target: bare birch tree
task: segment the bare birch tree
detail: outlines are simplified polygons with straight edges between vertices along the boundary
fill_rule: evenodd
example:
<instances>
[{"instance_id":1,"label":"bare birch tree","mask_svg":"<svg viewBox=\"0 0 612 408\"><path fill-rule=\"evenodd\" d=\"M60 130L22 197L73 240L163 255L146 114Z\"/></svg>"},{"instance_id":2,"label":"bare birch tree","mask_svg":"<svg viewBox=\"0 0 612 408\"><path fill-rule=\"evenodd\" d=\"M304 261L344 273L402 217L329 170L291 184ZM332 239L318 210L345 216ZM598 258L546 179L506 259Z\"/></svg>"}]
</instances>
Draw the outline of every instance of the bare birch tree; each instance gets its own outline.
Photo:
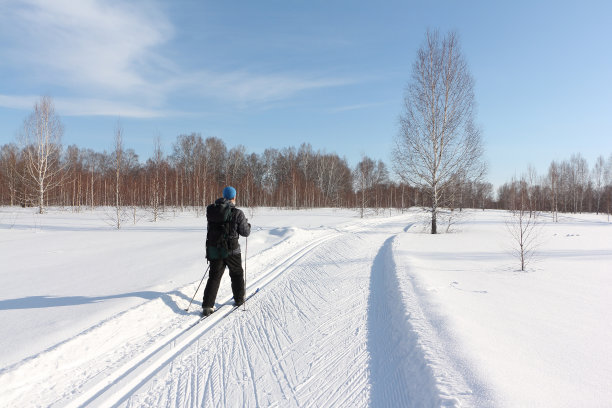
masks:
<instances>
[{"instance_id":1,"label":"bare birch tree","mask_svg":"<svg viewBox=\"0 0 612 408\"><path fill-rule=\"evenodd\" d=\"M548 176L548 181L550 185L551 208L552 216L554 222L558 222L558 210L559 182L560 174L559 165L554 161L549 165Z\"/></svg>"},{"instance_id":2,"label":"bare birch tree","mask_svg":"<svg viewBox=\"0 0 612 408\"><path fill-rule=\"evenodd\" d=\"M122 204L121 189L122 163L124 150L123 143L123 130L119 122L115 128L114 143L115 147L114 154L115 186L115 225L117 229L121 228L123 213Z\"/></svg>"},{"instance_id":3,"label":"bare birch tree","mask_svg":"<svg viewBox=\"0 0 612 408\"><path fill-rule=\"evenodd\" d=\"M364 218L365 209L369 206L369 199L370 195L367 191L374 185L374 179L375 163L370 157L363 157L356 167L353 174L355 189L360 196L359 200L360 204L360 217Z\"/></svg>"},{"instance_id":4,"label":"bare birch tree","mask_svg":"<svg viewBox=\"0 0 612 408\"><path fill-rule=\"evenodd\" d=\"M600 211L601 196L602 197L604 189L605 161L604 157L601 154L596 160L595 165L593 169L593 177L595 193L596 211L598 215Z\"/></svg>"},{"instance_id":5,"label":"bare birch tree","mask_svg":"<svg viewBox=\"0 0 612 408\"><path fill-rule=\"evenodd\" d=\"M154 140L154 148L153 157L149 161L149 167L151 171L151 194L150 201L153 218L153 222L157 222L161 211L162 199L161 172L163 164L163 153L161 145L161 140L158 135Z\"/></svg>"},{"instance_id":6,"label":"bare birch tree","mask_svg":"<svg viewBox=\"0 0 612 408\"><path fill-rule=\"evenodd\" d=\"M481 157L483 152L480 132L474 124L474 82L461 52L457 36L453 31L441 39L438 33L428 31L424 43L418 51L416 60L413 66L412 78L405 93L403 114L400 119L401 128L393 152L393 168L403 181L421 188L430 196L431 206L431 234L437 233L437 217L440 206L444 205L443 198L445 191L459 171L463 171L467 179L476 180L484 175L485 167Z\"/></svg>"},{"instance_id":7,"label":"bare birch tree","mask_svg":"<svg viewBox=\"0 0 612 408\"><path fill-rule=\"evenodd\" d=\"M506 228L511 237L512 243L512 251L516 258L520 261L521 271L525 271L525 269L534 256L538 243L538 234L540 230L538 213L530 209L527 187L528 185L524 176L519 183L513 182L514 189L513 194L516 207L511 211L511 215L506 221Z\"/></svg>"},{"instance_id":8,"label":"bare birch tree","mask_svg":"<svg viewBox=\"0 0 612 408\"><path fill-rule=\"evenodd\" d=\"M62 167L60 162L62 149L61 140L63 133L63 126L59 118L56 114L52 98L44 95L34 106L34 110L24 122L24 127L22 135L22 143L25 149L26 159L26 177L32 186L33 194L38 205L40 215L45 211L45 195L48 191L61 184L61 177Z\"/></svg>"},{"instance_id":9,"label":"bare birch tree","mask_svg":"<svg viewBox=\"0 0 612 408\"><path fill-rule=\"evenodd\" d=\"M612 155L611 153L605 165L604 174L604 183L607 187L608 195L608 206L607 210L608 216L608 221L610 220L610 216L612 212Z\"/></svg>"}]
</instances>

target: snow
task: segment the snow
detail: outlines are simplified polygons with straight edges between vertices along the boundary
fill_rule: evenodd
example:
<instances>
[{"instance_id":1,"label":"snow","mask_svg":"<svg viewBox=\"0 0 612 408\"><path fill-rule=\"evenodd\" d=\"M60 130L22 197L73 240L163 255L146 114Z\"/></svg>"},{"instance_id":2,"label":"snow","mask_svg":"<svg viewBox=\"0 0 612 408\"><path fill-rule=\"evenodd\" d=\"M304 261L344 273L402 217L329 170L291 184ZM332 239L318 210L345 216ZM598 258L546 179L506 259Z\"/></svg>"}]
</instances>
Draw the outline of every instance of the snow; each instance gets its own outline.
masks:
<instances>
[{"instance_id":1,"label":"snow","mask_svg":"<svg viewBox=\"0 0 612 408\"><path fill-rule=\"evenodd\" d=\"M206 269L204 254L205 219L194 212L169 212L155 224L142 212L136 225L128 221L119 232L108 224L110 208L75 213L52 208L48 214L36 215L32 209L0 208L0 406L405 406L607 406L612 400L612 318L612 224L603 216L589 214L560 216L558 224L542 215L537 258L521 273L505 225L507 212L466 210L450 232L433 236L422 232L423 214L417 210L371 214L361 220L356 211L327 209L308 210L244 209L254 229L248 241L241 240L243 253L247 250L247 293L260 291L239 310L232 310L229 279L225 273L217 299L218 311L198 324L202 287L197 294L189 312L185 310Z\"/></svg>"},{"instance_id":2,"label":"snow","mask_svg":"<svg viewBox=\"0 0 612 408\"><path fill-rule=\"evenodd\" d=\"M507 234L503 227L505 213L490 212L470 214L472 218L461 225L459 233L435 236L408 233L398 237L398 248L395 255L402 267L397 271L403 286L413 293L427 313L427 321L438 323L442 337L452 338L459 358L495 393L496 406L604 406L612 402L612 392L609 386L612 376L612 321L609 315L612 308L612 225L601 215L561 216L558 224L543 217L537 256L527 273L517 271L519 263L509 255L510 249Z\"/></svg>"}]
</instances>

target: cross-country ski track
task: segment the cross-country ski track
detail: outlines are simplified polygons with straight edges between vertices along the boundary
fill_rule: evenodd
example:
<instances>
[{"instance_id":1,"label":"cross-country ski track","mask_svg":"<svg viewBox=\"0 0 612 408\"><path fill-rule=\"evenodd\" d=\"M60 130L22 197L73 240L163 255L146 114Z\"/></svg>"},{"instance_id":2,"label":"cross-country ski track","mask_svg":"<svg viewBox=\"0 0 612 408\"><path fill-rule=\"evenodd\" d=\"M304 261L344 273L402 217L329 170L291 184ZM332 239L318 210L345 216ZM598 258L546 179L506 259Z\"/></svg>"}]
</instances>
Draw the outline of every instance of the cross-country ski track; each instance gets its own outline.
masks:
<instances>
[{"instance_id":1,"label":"cross-country ski track","mask_svg":"<svg viewBox=\"0 0 612 408\"><path fill-rule=\"evenodd\" d=\"M173 333L167 336L162 340L155 343L148 349L113 372L86 392L70 403L68 407L89 406L97 405L104 406L113 406L128 396L145 381L155 375L174 359L179 354L218 325L233 311L231 296L220 303L217 298L218 310L206 319L200 320L198 313L201 309L198 300L194 302L191 315L198 314L189 321L186 328L181 327ZM258 276L248 288L247 294L252 294L257 290L265 287L298 260L314 248L337 234L328 234L309 243L305 246L293 252L269 272Z\"/></svg>"},{"instance_id":2,"label":"cross-country ski track","mask_svg":"<svg viewBox=\"0 0 612 408\"><path fill-rule=\"evenodd\" d=\"M312 241L250 284L248 294L257 288L261 291L247 303L247 312L239 310L226 318L203 322L183 341L173 345L176 350L161 358L142 374L123 386L121 381L109 389L109 398L99 398L103 406L250 406L257 407L280 406L310 407L339 406L439 406L445 404L413 332L392 332L394 323L388 320L394 315L390 310L402 304L399 298L387 299L386 290L374 293L369 290L374 275L394 274L394 269L386 270L387 265L376 260L391 254L389 233L399 233L405 225L386 222L327 234ZM393 344L393 337L408 340ZM449 406L457 402L449 398ZM388 306L388 301L400 303Z\"/></svg>"},{"instance_id":3,"label":"cross-country ski track","mask_svg":"<svg viewBox=\"0 0 612 408\"><path fill-rule=\"evenodd\" d=\"M105 211L71 213L57 209L38 217L27 209L0 209L0 407L426 407L607 406L612 397L608 381L612 378L612 326L609 319L612 251L612 224L604 214L563 215L556 223L544 214L541 219L539 257L528 271L520 272L508 247L507 221L512 214L502 211L464 210L451 232L434 235L426 233L426 213L420 210L373 212L361 220L355 211L332 209L298 210L248 209L253 231L240 245L247 256L247 294L257 293L242 308L233 308L229 275L225 273L216 301L217 312L200 321L203 286L199 288L189 311L185 311L205 271L204 249L205 221L198 212L176 212L157 223L141 222L112 232L101 219Z\"/></svg>"},{"instance_id":4,"label":"cross-country ski track","mask_svg":"<svg viewBox=\"0 0 612 408\"><path fill-rule=\"evenodd\" d=\"M28 381L9 381L13 386L4 392L4 398L16 405L79 406L200 406L307 407L336 406L426 406L457 405L451 393L469 399L469 392L462 380L441 388L410 325L405 322L408 312L403 306L397 286L391 248L394 236L406 232L409 216L360 220L300 235L300 231L247 259L247 294L260 290L242 307L234 310L226 272L214 314L199 322L202 285L188 313L184 311L199 280L183 288L120 313L26 361L15 370L5 370L0 375L12 380L19 376L27 377ZM36 373L55 369L52 380Z\"/></svg>"}]
</instances>

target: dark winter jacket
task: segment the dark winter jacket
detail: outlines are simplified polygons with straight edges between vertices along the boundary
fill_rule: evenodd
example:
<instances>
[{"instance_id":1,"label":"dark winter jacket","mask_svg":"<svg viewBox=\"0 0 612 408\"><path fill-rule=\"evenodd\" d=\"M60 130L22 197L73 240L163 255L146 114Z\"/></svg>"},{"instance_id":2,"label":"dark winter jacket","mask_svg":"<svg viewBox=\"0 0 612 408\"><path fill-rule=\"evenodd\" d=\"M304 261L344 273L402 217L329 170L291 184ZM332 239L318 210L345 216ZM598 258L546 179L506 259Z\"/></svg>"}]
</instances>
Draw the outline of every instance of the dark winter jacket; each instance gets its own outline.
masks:
<instances>
[{"instance_id":1,"label":"dark winter jacket","mask_svg":"<svg viewBox=\"0 0 612 408\"><path fill-rule=\"evenodd\" d=\"M224 204L232 206L232 220L230 224L230 231L229 240L233 243L230 248L231 249L229 255L241 254L240 246L238 242L240 236L247 237L250 235L251 227L243 211L235 207L235 206L232 202L222 197L215 201L215 204ZM208 230L210 230L209 226Z\"/></svg>"}]
</instances>

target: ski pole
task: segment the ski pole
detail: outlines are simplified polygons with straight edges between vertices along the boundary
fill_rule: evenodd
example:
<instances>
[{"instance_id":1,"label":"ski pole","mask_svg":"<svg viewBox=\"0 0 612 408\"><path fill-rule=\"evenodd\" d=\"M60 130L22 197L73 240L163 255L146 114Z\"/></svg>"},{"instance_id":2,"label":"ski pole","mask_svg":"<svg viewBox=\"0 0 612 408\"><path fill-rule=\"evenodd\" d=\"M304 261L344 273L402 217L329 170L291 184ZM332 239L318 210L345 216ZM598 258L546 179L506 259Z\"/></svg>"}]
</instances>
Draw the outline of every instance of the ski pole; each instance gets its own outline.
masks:
<instances>
[{"instance_id":1,"label":"ski pole","mask_svg":"<svg viewBox=\"0 0 612 408\"><path fill-rule=\"evenodd\" d=\"M210 267L210 265L209 264L196 290L196 291L193 296L187 309L184 310L187 311L188 311L199 289Z\"/></svg>"},{"instance_id":2,"label":"ski pole","mask_svg":"<svg viewBox=\"0 0 612 408\"><path fill-rule=\"evenodd\" d=\"M246 292L247 282L246 280L247 264L248 242L248 237L245 237L245 258L244 275L244 279L245 295L246 297ZM245 301L243 304L243 311L246 311L246 299L245 297Z\"/></svg>"}]
</instances>

